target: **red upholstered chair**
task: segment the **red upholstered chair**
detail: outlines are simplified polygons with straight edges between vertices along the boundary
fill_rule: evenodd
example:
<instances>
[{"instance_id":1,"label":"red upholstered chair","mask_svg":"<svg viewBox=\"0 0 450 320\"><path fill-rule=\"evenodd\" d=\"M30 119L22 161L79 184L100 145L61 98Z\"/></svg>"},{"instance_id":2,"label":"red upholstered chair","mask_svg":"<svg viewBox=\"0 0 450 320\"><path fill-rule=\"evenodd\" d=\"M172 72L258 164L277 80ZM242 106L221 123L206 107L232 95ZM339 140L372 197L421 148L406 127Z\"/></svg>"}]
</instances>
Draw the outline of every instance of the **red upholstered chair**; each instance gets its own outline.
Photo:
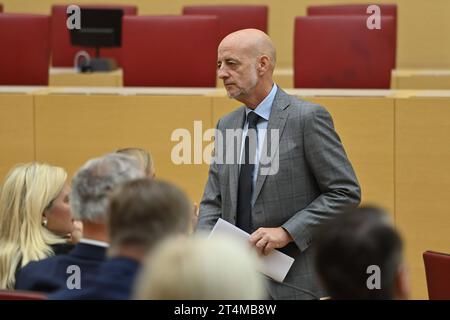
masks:
<instances>
[{"instance_id":1,"label":"red upholstered chair","mask_svg":"<svg viewBox=\"0 0 450 320\"><path fill-rule=\"evenodd\" d=\"M381 17L381 30L375 29L371 30L366 27L366 16L311 16L309 17L297 17L295 21L294 42L294 88L348 88L367 89L371 88L386 89L390 87L391 70L395 68L396 48L396 35L394 17Z\"/></svg>"},{"instance_id":2,"label":"red upholstered chair","mask_svg":"<svg viewBox=\"0 0 450 320\"><path fill-rule=\"evenodd\" d=\"M0 290L0 300L45 300L47 299L45 295L39 293L33 292L24 291L12 290Z\"/></svg>"},{"instance_id":3,"label":"red upholstered chair","mask_svg":"<svg viewBox=\"0 0 450 320\"><path fill-rule=\"evenodd\" d=\"M430 300L450 300L450 254L441 253L429 251L423 253L427 283L428 293Z\"/></svg>"},{"instance_id":4,"label":"red upholstered chair","mask_svg":"<svg viewBox=\"0 0 450 320\"><path fill-rule=\"evenodd\" d=\"M48 73L50 58L50 16L27 14L17 14L1 13L0 18L0 85L48 85Z\"/></svg>"},{"instance_id":5,"label":"red upholstered chair","mask_svg":"<svg viewBox=\"0 0 450 320\"><path fill-rule=\"evenodd\" d=\"M255 28L263 31L267 33L268 27L268 6L262 5L194 5L183 7L183 15L217 15L219 18L220 31L219 32L219 39L221 40L227 35L235 31L248 28Z\"/></svg>"},{"instance_id":6,"label":"red upholstered chair","mask_svg":"<svg viewBox=\"0 0 450 320\"><path fill-rule=\"evenodd\" d=\"M307 16L326 15L360 15L368 17L373 13L367 13L367 9L371 4L347 4L342 5L323 5L309 6L307 9ZM375 4L380 8L381 16L389 16L394 18L395 26L397 26L397 4Z\"/></svg>"},{"instance_id":7,"label":"red upholstered chair","mask_svg":"<svg viewBox=\"0 0 450 320\"><path fill-rule=\"evenodd\" d=\"M325 5L309 6L307 9L307 16L318 15L367 15L367 8L372 4L354 4L350 5ZM380 8L382 17L383 15L392 16L392 17L397 18L397 4L377 4Z\"/></svg>"},{"instance_id":8,"label":"red upholstered chair","mask_svg":"<svg viewBox=\"0 0 450 320\"><path fill-rule=\"evenodd\" d=\"M218 41L218 18L214 16L128 16L124 17L122 42L124 59L123 64L124 86L190 87L216 87L216 61Z\"/></svg>"},{"instance_id":9,"label":"red upholstered chair","mask_svg":"<svg viewBox=\"0 0 450 320\"><path fill-rule=\"evenodd\" d=\"M95 56L95 50L91 48L85 48L71 45L70 40L70 33L66 26L67 15L66 11L69 4L65 5L52 5L52 24L51 28L52 32L52 66L59 67L70 67L74 66L74 58L77 52L81 50L87 51L91 56ZM125 15L137 15L137 7L130 5L80 5L80 8L107 9L123 9ZM102 57L107 57L114 58L120 67L122 61L121 54L121 48L104 48L99 50Z\"/></svg>"}]
</instances>

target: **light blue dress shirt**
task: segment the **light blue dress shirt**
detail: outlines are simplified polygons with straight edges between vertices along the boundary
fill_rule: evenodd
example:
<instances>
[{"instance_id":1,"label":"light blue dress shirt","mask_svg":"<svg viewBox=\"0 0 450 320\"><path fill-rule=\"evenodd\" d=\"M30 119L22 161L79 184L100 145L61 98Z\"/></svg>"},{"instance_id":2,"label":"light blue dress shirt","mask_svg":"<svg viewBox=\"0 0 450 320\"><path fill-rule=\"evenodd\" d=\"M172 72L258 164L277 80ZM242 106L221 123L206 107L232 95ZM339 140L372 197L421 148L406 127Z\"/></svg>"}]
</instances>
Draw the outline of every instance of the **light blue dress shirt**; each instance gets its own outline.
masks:
<instances>
[{"instance_id":1,"label":"light blue dress shirt","mask_svg":"<svg viewBox=\"0 0 450 320\"><path fill-rule=\"evenodd\" d=\"M273 83L273 86L270 92L258 106L253 110L247 107L245 108L246 114L246 119L243 130L242 136L241 151L240 155L241 163L243 162L244 143L248 130L248 125L247 116L252 110L261 117L261 118L257 124L257 148L255 156L255 163L253 175L253 191L255 188L257 178L257 174L259 167L259 161L261 153L265 139L270 115L272 106L277 90L277 85Z\"/></svg>"}]
</instances>

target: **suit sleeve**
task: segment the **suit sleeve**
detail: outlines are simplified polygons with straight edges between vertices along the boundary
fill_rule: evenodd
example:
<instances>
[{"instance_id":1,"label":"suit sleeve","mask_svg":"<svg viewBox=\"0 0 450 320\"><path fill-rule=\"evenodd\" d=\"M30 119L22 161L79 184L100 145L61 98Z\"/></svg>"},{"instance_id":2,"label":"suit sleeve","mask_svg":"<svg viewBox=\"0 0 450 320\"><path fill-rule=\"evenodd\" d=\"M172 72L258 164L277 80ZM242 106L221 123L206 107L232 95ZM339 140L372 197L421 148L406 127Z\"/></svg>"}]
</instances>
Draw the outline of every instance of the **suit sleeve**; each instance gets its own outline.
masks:
<instances>
[{"instance_id":1,"label":"suit sleeve","mask_svg":"<svg viewBox=\"0 0 450 320\"><path fill-rule=\"evenodd\" d=\"M346 155L345 151L338 135L334 129L332 118L328 112L323 107L317 106L305 116L304 129L304 136L303 134L306 161L314 176L321 192L321 194L305 208L297 213L282 226L290 234L301 251L303 251L308 248L312 241L314 227L325 220L336 216L348 207L359 205L361 197L361 191L354 170Z\"/></svg>"},{"instance_id":2,"label":"suit sleeve","mask_svg":"<svg viewBox=\"0 0 450 320\"><path fill-rule=\"evenodd\" d=\"M217 221L222 215L222 201L220 189L220 184L218 170L218 165L213 157L209 170L208 180L207 181L202 199L200 204L199 215L196 231L208 231L212 229ZM220 119L216 127L216 132L215 141L217 142L217 134L219 126ZM217 144L215 146L215 152L217 155Z\"/></svg>"},{"instance_id":3,"label":"suit sleeve","mask_svg":"<svg viewBox=\"0 0 450 320\"><path fill-rule=\"evenodd\" d=\"M16 274L15 290L20 290L42 292L46 293L54 291L60 288L60 283L59 285L58 280L46 273L50 269L44 264L42 264L43 260L39 261L32 261L18 271Z\"/></svg>"}]
</instances>

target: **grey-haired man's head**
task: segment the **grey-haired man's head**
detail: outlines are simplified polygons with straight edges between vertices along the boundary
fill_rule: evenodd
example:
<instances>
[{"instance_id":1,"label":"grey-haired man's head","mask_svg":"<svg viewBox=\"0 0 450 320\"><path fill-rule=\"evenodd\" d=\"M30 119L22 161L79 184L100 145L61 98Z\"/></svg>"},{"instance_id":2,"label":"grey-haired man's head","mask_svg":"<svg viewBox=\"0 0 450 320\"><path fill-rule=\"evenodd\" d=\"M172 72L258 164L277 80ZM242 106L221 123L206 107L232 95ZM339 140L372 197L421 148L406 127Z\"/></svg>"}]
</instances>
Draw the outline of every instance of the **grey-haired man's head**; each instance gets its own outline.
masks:
<instances>
[{"instance_id":1,"label":"grey-haired man's head","mask_svg":"<svg viewBox=\"0 0 450 320\"><path fill-rule=\"evenodd\" d=\"M136 160L129 156L121 154L108 154L104 156L90 160L76 173L72 181L72 189L70 199L71 209L76 219L84 221L99 222L104 223L106 218L110 193L121 184L128 181L144 177L145 173L140 167Z\"/></svg>"}]
</instances>

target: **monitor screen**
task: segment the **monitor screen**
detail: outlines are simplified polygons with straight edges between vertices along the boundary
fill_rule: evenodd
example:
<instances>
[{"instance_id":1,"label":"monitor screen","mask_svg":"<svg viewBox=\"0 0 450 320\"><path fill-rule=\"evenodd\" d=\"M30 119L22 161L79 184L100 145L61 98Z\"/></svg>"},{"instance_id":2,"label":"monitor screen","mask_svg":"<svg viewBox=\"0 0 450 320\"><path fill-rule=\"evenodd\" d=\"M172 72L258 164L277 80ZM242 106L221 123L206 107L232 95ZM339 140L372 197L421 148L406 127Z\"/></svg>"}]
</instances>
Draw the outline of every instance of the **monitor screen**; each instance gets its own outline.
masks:
<instances>
[{"instance_id":1,"label":"monitor screen","mask_svg":"<svg viewBox=\"0 0 450 320\"><path fill-rule=\"evenodd\" d=\"M81 25L81 29L74 29L70 30L71 43L76 46L95 47L121 47L122 18L123 14L123 10L119 9L87 9L81 8L81 18L80 16Z\"/></svg>"}]
</instances>

